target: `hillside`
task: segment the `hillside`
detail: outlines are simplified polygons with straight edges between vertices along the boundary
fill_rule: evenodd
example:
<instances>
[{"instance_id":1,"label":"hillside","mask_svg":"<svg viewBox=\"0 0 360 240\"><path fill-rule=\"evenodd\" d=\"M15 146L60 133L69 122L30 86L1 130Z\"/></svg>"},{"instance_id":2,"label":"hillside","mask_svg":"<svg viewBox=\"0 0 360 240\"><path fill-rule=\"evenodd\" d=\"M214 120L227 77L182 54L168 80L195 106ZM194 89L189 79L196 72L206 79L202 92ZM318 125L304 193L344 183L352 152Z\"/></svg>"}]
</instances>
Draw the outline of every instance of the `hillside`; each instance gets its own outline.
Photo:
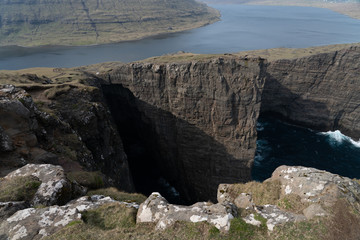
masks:
<instances>
[{"instance_id":1,"label":"hillside","mask_svg":"<svg viewBox=\"0 0 360 240\"><path fill-rule=\"evenodd\" d=\"M42 0L22 0L16 1L0 0L0 46L13 45L29 46L48 45L84 45L108 43L138 39L158 34L181 31L198 27L211 23L219 19L219 12L193 0L75 0L60 0L56 1Z\"/></svg>"}]
</instances>

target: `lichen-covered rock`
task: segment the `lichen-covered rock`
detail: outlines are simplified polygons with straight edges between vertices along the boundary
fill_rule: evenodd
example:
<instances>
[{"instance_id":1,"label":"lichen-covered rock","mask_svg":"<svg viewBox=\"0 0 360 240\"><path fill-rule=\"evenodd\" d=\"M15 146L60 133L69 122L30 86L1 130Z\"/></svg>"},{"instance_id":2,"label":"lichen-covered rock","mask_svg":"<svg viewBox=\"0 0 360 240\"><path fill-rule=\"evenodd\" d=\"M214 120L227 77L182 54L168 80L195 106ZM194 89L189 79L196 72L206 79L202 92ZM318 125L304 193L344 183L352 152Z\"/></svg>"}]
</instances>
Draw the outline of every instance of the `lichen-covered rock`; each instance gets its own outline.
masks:
<instances>
[{"instance_id":1,"label":"lichen-covered rock","mask_svg":"<svg viewBox=\"0 0 360 240\"><path fill-rule=\"evenodd\" d=\"M259 206L255 207L256 212L262 217L266 219L266 223L268 230L273 231L274 227L278 225L284 224L288 222L295 222L304 221L306 220L305 216L304 216L300 214L296 214L286 211L280 209L276 206L272 205L266 205L262 206ZM248 217L247 217L243 219L247 222Z\"/></svg>"},{"instance_id":2,"label":"lichen-covered rock","mask_svg":"<svg viewBox=\"0 0 360 240\"><path fill-rule=\"evenodd\" d=\"M360 184L348 178L313 168L298 166L280 166L273 172L272 177L268 179L260 185L251 185L263 188L259 196L265 196L267 191L266 184L277 182L278 190L277 199L269 198L270 204L258 205L254 203L250 193L237 192L241 187L230 184L220 184L218 190L218 199L219 203L234 203L238 208L250 210L251 214L245 211L248 215L243 218L247 223L260 226L262 222L256 219L255 214L257 214L265 219L268 228L271 232L276 225L281 225L288 222L295 222L308 220L317 217L322 217L332 215L331 208L341 199L345 199L356 209L360 209Z\"/></svg>"},{"instance_id":3,"label":"lichen-covered rock","mask_svg":"<svg viewBox=\"0 0 360 240\"><path fill-rule=\"evenodd\" d=\"M166 199L162 197L159 193L152 193L145 202L140 205L137 215L137 223L144 222L156 222L156 229L162 230L167 228L177 221L199 222L206 221L222 231L228 231L230 227L230 221L237 214L235 205L229 204L213 204L205 202L199 202L189 206L185 206L169 204Z\"/></svg>"},{"instance_id":4,"label":"lichen-covered rock","mask_svg":"<svg viewBox=\"0 0 360 240\"><path fill-rule=\"evenodd\" d=\"M137 204L118 202L108 197L97 195L90 197L82 197L63 206L52 206L44 208L28 208L17 212L0 224L0 238L5 239L16 240L20 239L25 240L32 240L41 239L54 233L73 221L77 220L81 220L81 212L87 210L94 209L104 204L117 202L119 204L123 204L129 207L139 208Z\"/></svg>"},{"instance_id":5,"label":"lichen-covered rock","mask_svg":"<svg viewBox=\"0 0 360 240\"><path fill-rule=\"evenodd\" d=\"M31 203L33 205L39 205L39 204L48 206L56 204L64 204L70 200L75 196L80 194L84 194L86 190L78 184L70 182L65 175L63 168L60 166L56 166L49 164L27 164L27 165L8 174L4 179L10 179L14 177L23 176L35 176L42 182L37 191Z\"/></svg>"},{"instance_id":6,"label":"lichen-covered rock","mask_svg":"<svg viewBox=\"0 0 360 240\"><path fill-rule=\"evenodd\" d=\"M320 203L326 206L332 206L340 198L346 198L351 204L360 200L360 185L359 183L348 178L313 168L304 167L298 166L294 167L290 166L279 166L273 173L271 178L266 181L274 181L279 180L281 183L281 194L284 195L294 194L300 196L302 202Z\"/></svg>"}]
</instances>

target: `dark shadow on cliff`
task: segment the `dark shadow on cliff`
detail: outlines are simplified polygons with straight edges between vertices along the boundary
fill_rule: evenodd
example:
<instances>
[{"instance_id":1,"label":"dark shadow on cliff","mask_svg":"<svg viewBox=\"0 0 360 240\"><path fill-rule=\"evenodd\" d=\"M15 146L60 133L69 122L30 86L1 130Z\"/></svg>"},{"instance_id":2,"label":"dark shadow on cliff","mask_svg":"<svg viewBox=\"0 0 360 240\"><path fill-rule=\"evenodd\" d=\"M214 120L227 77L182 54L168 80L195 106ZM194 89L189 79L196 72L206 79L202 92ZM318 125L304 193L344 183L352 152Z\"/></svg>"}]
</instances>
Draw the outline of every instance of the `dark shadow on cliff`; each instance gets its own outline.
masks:
<instances>
[{"instance_id":1,"label":"dark shadow on cliff","mask_svg":"<svg viewBox=\"0 0 360 240\"><path fill-rule=\"evenodd\" d=\"M260 115L271 115L284 121L290 123L320 131L334 130L334 124L330 117L330 112L327 107L326 104L302 98L301 96L292 92L281 84L279 80L268 74L264 87L262 95L262 101L260 111Z\"/></svg>"},{"instance_id":2,"label":"dark shadow on cliff","mask_svg":"<svg viewBox=\"0 0 360 240\"><path fill-rule=\"evenodd\" d=\"M157 182L159 178L164 178L180 192L181 198L172 198L172 196L165 196L171 202L188 204L198 201L216 201L217 188L219 183L231 183L250 180L251 175L247 166L242 165L241 161L228 154L225 147L196 126L175 116L169 112L153 106L138 99L127 89L119 85L103 85L102 88L124 144L125 151L128 156L129 165L135 184L136 190L148 195L152 192L161 190Z\"/></svg>"}]
</instances>

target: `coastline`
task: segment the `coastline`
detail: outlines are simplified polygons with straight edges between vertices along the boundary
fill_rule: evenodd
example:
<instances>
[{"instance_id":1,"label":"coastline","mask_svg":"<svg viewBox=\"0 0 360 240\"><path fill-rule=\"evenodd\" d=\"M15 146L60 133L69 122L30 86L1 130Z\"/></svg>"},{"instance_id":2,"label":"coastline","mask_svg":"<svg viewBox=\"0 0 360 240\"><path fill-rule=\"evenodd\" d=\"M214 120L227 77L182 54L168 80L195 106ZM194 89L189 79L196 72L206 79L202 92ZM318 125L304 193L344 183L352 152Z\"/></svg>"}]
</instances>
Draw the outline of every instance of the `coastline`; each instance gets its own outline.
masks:
<instances>
[{"instance_id":1,"label":"coastline","mask_svg":"<svg viewBox=\"0 0 360 240\"><path fill-rule=\"evenodd\" d=\"M287 0L269 0L271 1L263 0L253 0L249 1L239 0L227 0L223 1L217 0L203 0L207 4L232 4L253 5L276 6L294 6L322 8L328 9L339 13L355 19L360 19L360 3L338 3L318 1L300 0L295 1Z\"/></svg>"},{"instance_id":2,"label":"coastline","mask_svg":"<svg viewBox=\"0 0 360 240\"><path fill-rule=\"evenodd\" d=\"M25 48L42 47L66 47L93 46L107 44L113 44L125 42L135 41L158 36L186 31L202 27L212 24L221 20L221 16L220 11L202 3L205 7L206 10L199 14L184 14L173 18L169 17L166 17L153 20L136 21L131 23L131 21L127 22L127 26L123 26L120 28L116 25L117 23L110 23L105 27L99 29L95 32L91 31L87 32L65 31L69 26L64 26L62 31L53 30L53 22L47 25L43 25L43 34L38 35L27 32L21 32L16 35L4 36L0 42L0 47L21 47ZM0 31L0 33L0 39L2 36Z\"/></svg>"}]
</instances>

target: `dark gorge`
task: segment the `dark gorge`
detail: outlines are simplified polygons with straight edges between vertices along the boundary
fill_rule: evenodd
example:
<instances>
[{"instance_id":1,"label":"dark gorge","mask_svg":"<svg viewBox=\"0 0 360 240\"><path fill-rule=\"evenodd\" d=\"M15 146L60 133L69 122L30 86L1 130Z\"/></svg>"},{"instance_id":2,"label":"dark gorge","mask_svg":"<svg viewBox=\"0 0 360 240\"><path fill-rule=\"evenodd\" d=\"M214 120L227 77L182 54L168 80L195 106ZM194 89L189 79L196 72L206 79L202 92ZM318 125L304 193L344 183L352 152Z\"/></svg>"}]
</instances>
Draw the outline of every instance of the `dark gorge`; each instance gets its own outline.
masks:
<instances>
[{"instance_id":1,"label":"dark gorge","mask_svg":"<svg viewBox=\"0 0 360 240\"><path fill-rule=\"evenodd\" d=\"M256 127L259 116L275 115L287 122L321 131L338 130L355 139L360 137L359 108L359 63L352 61L360 58L360 48L354 47L344 50L291 60L281 60L270 62L260 58L251 59L228 56L189 62L161 63L137 63L122 65L102 77L107 81L102 88L123 142L136 189L147 194L155 190L153 186L159 186L159 180L166 179L165 185L169 184L176 188L182 198L173 200L187 203L203 200L215 200L217 186L221 183L246 182L250 180L256 149L257 132Z\"/></svg>"}]
</instances>

